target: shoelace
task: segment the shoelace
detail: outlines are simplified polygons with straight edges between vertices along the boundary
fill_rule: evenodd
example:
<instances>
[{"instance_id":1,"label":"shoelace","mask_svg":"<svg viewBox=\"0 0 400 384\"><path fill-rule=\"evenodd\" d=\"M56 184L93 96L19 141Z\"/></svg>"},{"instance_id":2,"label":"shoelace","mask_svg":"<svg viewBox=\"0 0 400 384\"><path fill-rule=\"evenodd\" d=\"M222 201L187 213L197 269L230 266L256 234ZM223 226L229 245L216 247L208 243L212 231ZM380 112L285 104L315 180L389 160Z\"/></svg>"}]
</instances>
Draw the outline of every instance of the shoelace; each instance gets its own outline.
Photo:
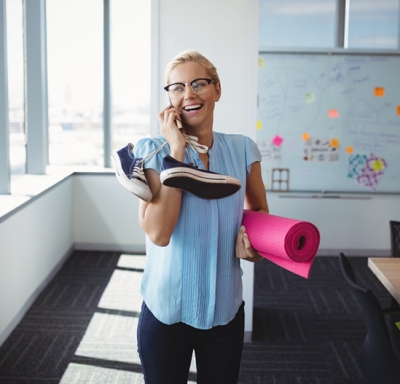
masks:
<instances>
[{"instance_id":1,"label":"shoelace","mask_svg":"<svg viewBox=\"0 0 400 384\"><path fill-rule=\"evenodd\" d=\"M198 143L198 137L184 134L183 135L188 146L194 151L200 153L207 153L209 148L205 145L203 145ZM143 167L143 164L149 159L161 150L168 142L166 140L161 146L154 151L152 152L144 158L142 160L140 163L141 167ZM190 151L188 149L188 153L191 160L193 166L197 167ZM140 168L136 164L133 171L137 168ZM143 173L143 170L141 168L140 173Z\"/></svg>"},{"instance_id":2,"label":"shoelace","mask_svg":"<svg viewBox=\"0 0 400 384\"><path fill-rule=\"evenodd\" d=\"M143 160L142 162L135 164L133 168L131 173L131 177L137 178L139 179L146 184L148 184L147 180L144 173L143 166Z\"/></svg>"},{"instance_id":3,"label":"shoelace","mask_svg":"<svg viewBox=\"0 0 400 384\"><path fill-rule=\"evenodd\" d=\"M205 145L199 144L198 141L198 137L189 135L183 134L187 143L193 150L198 152L199 153L207 153L208 151L208 147Z\"/></svg>"}]
</instances>

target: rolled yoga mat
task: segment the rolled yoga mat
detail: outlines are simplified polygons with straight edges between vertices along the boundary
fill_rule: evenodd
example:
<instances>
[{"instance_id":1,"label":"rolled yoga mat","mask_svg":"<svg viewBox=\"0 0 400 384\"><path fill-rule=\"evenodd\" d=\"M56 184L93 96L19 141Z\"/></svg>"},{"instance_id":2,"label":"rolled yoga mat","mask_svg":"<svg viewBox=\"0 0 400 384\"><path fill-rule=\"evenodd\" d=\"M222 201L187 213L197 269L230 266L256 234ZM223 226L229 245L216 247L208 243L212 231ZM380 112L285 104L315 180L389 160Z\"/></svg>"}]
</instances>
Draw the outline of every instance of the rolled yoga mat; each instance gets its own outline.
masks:
<instances>
[{"instance_id":1,"label":"rolled yoga mat","mask_svg":"<svg viewBox=\"0 0 400 384\"><path fill-rule=\"evenodd\" d=\"M305 278L309 277L310 270L318 249L320 241L320 236L319 231L316 226L311 223L249 210L244 210L242 225L246 227L246 232L252 245L262 256L283 268L291 272L299 275Z\"/></svg>"}]
</instances>

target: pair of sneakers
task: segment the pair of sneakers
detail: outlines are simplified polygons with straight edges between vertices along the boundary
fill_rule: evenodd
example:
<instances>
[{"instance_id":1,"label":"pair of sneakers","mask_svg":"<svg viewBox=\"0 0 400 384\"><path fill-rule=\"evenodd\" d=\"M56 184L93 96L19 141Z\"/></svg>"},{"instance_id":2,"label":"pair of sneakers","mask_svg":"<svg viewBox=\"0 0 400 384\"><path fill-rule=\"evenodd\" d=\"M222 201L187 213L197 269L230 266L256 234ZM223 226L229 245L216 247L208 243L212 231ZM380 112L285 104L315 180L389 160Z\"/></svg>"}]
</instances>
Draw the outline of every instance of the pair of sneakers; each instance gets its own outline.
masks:
<instances>
[{"instance_id":1,"label":"pair of sneakers","mask_svg":"<svg viewBox=\"0 0 400 384\"><path fill-rule=\"evenodd\" d=\"M178 161L168 155L163 158L162 167L160 178L161 183L166 186L180 189L191 193L201 198L210 199L217 199L226 197L231 195L238 191L241 186L240 181L233 177L199 169L194 164L193 158L193 165L188 164ZM138 197L147 202L152 199L152 194L145 176L143 168L144 163L162 149L167 142L161 145L161 146L144 158L134 158L133 151L134 146L130 143L125 147L113 153L112 158L115 164L115 173L118 181L127 189ZM193 139L198 139L187 135L185 138L191 148L195 144L198 151L204 151L207 149L196 146Z\"/></svg>"}]
</instances>

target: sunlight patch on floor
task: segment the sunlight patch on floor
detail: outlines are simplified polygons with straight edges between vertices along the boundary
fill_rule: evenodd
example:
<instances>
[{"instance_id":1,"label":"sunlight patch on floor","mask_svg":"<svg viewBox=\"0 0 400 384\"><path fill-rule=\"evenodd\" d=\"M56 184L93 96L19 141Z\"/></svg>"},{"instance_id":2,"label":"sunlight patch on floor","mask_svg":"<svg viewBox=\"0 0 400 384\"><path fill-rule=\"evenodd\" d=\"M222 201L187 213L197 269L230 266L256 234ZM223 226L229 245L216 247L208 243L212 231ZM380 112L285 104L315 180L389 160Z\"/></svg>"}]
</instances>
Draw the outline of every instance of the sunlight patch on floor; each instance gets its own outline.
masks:
<instances>
[{"instance_id":1,"label":"sunlight patch on floor","mask_svg":"<svg viewBox=\"0 0 400 384\"><path fill-rule=\"evenodd\" d=\"M139 318L100 313L95 313L92 318L88 327L76 351L76 355L100 359L122 362L140 364L140 360L137 350L137 340L136 335L138 319Z\"/></svg>"},{"instance_id":2,"label":"sunlight patch on floor","mask_svg":"<svg viewBox=\"0 0 400 384\"><path fill-rule=\"evenodd\" d=\"M121 254L117 266L121 268L126 268L144 270L146 262L146 256L144 255L133 255Z\"/></svg>"},{"instance_id":3,"label":"sunlight patch on floor","mask_svg":"<svg viewBox=\"0 0 400 384\"><path fill-rule=\"evenodd\" d=\"M98 304L99 308L111 309L129 311L140 313L143 299L140 293L140 288L142 276L142 272L121 270L115 270L112 275L110 280Z\"/></svg>"},{"instance_id":4,"label":"sunlight patch on floor","mask_svg":"<svg viewBox=\"0 0 400 384\"><path fill-rule=\"evenodd\" d=\"M67 368L59 384L100 384L144 384L143 373L130 372L113 369L92 366L82 364L70 363Z\"/></svg>"}]
</instances>

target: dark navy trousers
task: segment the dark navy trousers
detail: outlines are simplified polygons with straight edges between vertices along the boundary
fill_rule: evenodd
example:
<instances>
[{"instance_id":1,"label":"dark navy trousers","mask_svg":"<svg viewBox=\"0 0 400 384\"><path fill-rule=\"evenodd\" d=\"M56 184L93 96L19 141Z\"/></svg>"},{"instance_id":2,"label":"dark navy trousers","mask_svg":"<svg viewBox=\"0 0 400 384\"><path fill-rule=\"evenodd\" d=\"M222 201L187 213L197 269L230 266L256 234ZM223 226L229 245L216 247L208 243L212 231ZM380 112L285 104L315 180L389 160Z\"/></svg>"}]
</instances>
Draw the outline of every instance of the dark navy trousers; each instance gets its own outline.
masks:
<instances>
[{"instance_id":1,"label":"dark navy trousers","mask_svg":"<svg viewBox=\"0 0 400 384\"><path fill-rule=\"evenodd\" d=\"M200 330L183 323L167 325L156 319L143 302L137 330L138 350L146 384L187 384L192 355L195 350L197 373L197 384L237 384L243 345L244 331L244 302L240 307L234 319L226 325L214 327L208 330Z\"/></svg>"}]
</instances>

